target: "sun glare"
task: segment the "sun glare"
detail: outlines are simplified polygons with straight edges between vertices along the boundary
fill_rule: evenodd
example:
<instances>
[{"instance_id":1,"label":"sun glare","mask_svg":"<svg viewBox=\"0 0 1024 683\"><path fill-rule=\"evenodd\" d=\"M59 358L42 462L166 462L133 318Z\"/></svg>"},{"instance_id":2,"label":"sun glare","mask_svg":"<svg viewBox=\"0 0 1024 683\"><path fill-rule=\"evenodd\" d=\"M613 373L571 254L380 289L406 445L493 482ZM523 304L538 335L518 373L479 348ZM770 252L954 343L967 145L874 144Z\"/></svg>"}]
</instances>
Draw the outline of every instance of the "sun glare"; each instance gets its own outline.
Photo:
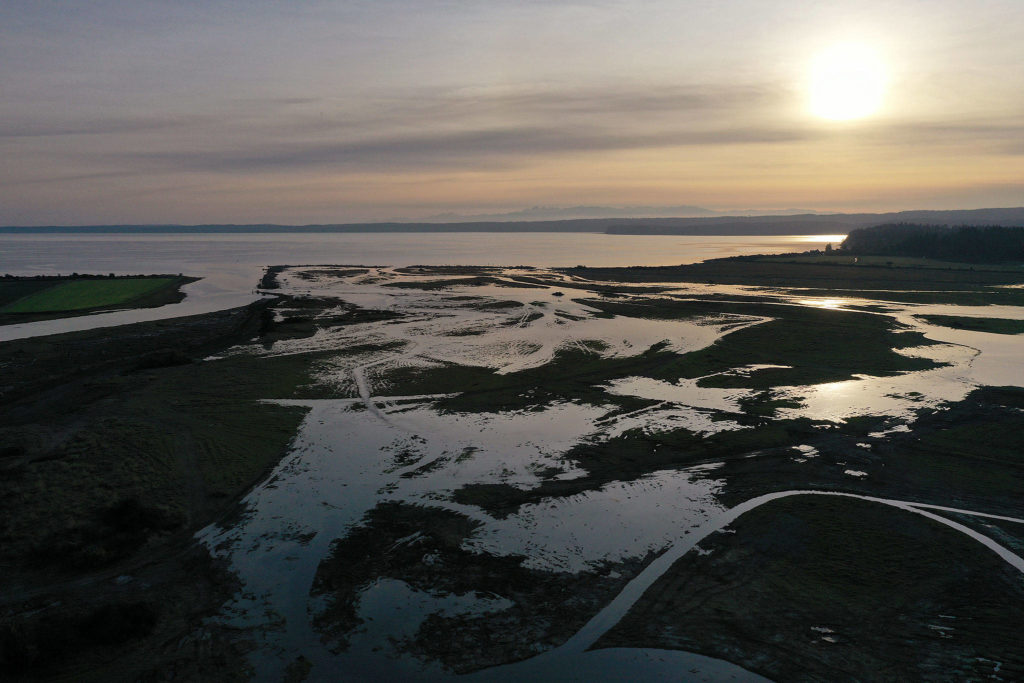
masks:
<instances>
[{"instance_id":1,"label":"sun glare","mask_svg":"<svg viewBox=\"0 0 1024 683\"><path fill-rule=\"evenodd\" d=\"M850 120L864 117L877 111L881 107L886 85L886 70L882 61L875 51L864 45L852 43L843 43L832 47L816 56L812 66L810 85L810 110L817 116L832 120Z\"/></svg>"},{"instance_id":2,"label":"sun glare","mask_svg":"<svg viewBox=\"0 0 1024 683\"><path fill-rule=\"evenodd\" d=\"M795 242L802 243L833 243L837 245L843 242L847 236L846 234L818 234L816 235L806 235L796 236L791 239Z\"/></svg>"}]
</instances>

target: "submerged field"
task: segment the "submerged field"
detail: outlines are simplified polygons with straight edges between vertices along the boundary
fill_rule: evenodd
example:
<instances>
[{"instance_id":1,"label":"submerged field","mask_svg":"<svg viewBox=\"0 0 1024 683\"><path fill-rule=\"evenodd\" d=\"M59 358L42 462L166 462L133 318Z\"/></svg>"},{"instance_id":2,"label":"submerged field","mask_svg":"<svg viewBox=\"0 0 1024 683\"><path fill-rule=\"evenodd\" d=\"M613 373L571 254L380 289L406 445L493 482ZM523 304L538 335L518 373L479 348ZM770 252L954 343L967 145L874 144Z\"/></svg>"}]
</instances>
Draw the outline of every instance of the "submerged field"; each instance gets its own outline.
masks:
<instances>
[{"instance_id":1,"label":"submerged field","mask_svg":"<svg viewBox=\"0 0 1024 683\"><path fill-rule=\"evenodd\" d=\"M58 614L34 602L75 563L94 582L75 589L95 604L61 628L78 634L109 604L148 627L96 644L79 634L65 652L81 674L135 677L169 666L189 675L279 680L386 679L598 680L618 675L651 680L682 670L709 679L829 680L887 678L1023 676L1024 656L1014 637L1024 598L1024 458L1024 374L1017 366L1019 273L927 264L823 263L818 258L712 262L673 269L572 269L330 266L273 268L261 285L278 298L210 329L197 321L178 349L174 322L123 335L129 366L115 360L110 333L0 344L0 358L13 372L0 394L14 417L2 429L5 563L17 569L5 607L5 657L26 677L61 673L43 653ZM143 556L180 553L194 531L213 570L160 572L139 563ZM170 606L141 584L195 600L191 613ZM225 517L240 494L283 456L271 475L244 498L241 514ZM93 360L77 379L61 369L68 353ZM208 643L193 663L173 643Z\"/></svg>"}]
</instances>

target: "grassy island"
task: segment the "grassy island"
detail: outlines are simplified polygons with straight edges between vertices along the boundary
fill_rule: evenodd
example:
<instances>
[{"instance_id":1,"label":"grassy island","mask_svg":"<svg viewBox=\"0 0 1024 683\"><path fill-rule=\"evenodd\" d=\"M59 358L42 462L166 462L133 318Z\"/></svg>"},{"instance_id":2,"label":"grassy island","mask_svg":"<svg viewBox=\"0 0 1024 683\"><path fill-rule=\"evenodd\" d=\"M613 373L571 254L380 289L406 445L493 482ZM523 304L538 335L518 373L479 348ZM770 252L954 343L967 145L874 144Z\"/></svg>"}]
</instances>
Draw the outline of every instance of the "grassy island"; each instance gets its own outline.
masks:
<instances>
[{"instance_id":1,"label":"grassy island","mask_svg":"<svg viewBox=\"0 0 1024 683\"><path fill-rule=\"evenodd\" d=\"M6 276L0 279L0 324L69 317L110 310L156 307L180 301L185 297L180 288L199 279L180 275L117 276L82 275L75 274L66 277L58 276L20 277Z\"/></svg>"}]
</instances>

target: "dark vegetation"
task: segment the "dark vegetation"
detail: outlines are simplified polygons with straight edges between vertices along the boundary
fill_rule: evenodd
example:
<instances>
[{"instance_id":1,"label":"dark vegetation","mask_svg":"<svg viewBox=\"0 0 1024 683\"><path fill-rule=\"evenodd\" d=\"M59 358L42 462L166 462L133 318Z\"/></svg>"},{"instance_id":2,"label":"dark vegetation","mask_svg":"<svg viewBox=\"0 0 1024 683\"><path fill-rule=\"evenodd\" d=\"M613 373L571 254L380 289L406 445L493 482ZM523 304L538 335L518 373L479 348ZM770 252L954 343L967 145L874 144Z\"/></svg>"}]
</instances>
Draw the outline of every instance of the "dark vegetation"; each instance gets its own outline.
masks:
<instances>
[{"instance_id":1,"label":"dark vegetation","mask_svg":"<svg viewBox=\"0 0 1024 683\"><path fill-rule=\"evenodd\" d=\"M40 565L58 568L62 570L89 570L108 565L115 561L129 556L150 539L166 532L172 532L181 527L184 521L180 515L163 506L148 505L131 495L105 508L92 511L92 517L68 528L61 529L48 537L41 539L34 552L35 558Z\"/></svg>"},{"instance_id":2,"label":"dark vegetation","mask_svg":"<svg viewBox=\"0 0 1024 683\"><path fill-rule=\"evenodd\" d=\"M541 367L502 375L488 368L447 364L431 368L404 368L393 371L388 378L396 392L411 394L462 392L437 403L439 409L457 411L487 411L527 409L560 400L576 401L634 409L646 404L638 398L613 396L604 391L603 385L620 377L639 376L668 381L700 378L699 386L766 389L782 385L801 385L850 379L856 373L883 375L936 367L933 361L901 355L892 350L930 344L920 333L898 331L890 318L864 313L758 303L740 304L672 299L625 303L586 299L586 303L611 315L697 321L735 311L737 322L751 322L751 316L772 316L776 319L734 330L707 348L681 355L658 345L633 357L609 358L576 349L559 351L551 362ZM747 373L731 373L732 369L752 364L783 365L791 367L761 369Z\"/></svg>"},{"instance_id":3,"label":"dark vegetation","mask_svg":"<svg viewBox=\"0 0 1024 683\"><path fill-rule=\"evenodd\" d=\"M453 497L456 502L479 506L498 518L517 511L522 505L537 503L553 497L566 497L597 489L614 481L630 481L660 470L683 468L758 454L764 457L793 457L792 446L819 441L825 429L836 429L839 425L803 419L768 421L754 419L748 414L720 414L721 419L735 418L749 426L742 429L724 431L707 436L681 428L657 433L635 428L608 440L579 443L564 455L566 461L586 471L586 475L567 480L548 479L532 489L521 489L505 484L469 484L455 491Z\"/></svg>"},{"instance_id":4,"label":"dark vegetation","mask_svg":"<svg viewBox=\"0 0 1024 683\"><path fill-rule=\"evenodd\" d=\"M734 534L715 534L701 542L702 553L690 551L659 579L613 630L598 642L598 647L646 647L677 648L724 658L776 680L979 680L995 676L1011 681L1024 675L1024 652L1017 631L1020 610L1024 607L1024 583L1019 572L976 542L931 520L874 503L822 497L792 497L769 503L740 517L731 526Z\"/></svg>"},{"instance_id":5,"label":"dark vegetation","mask_svg":"<svg viewBox=\"0 0 1024 683\"><path fill-rule=\"evenodd\" d=\"M566 480L551 478L528 490L495 483L468 484L454 492L454 501L481 507L499 518L515 512L523 505L598 489L610 482L636 479L659 470L685 468L716 462L723 464L706 476L723 481L718 497L728 507L769 492L801 488L836 490L980 510L994 514L1024 517L1024 503L1017 494L1024 486L1024 424L1024 390L1013 388L980 388L961 401L938 409L922 409L912 432L900 432L877 438L870 435L891 426L889 418L868 415L840 422L775 417L774 410L787 406L766 391L741 406L744 413L710 412L714 419L731 420L743 427L706 436L681 428L660 431L633 429L609 440L581 442L565 454L566 463L585 470L586 475ZM794 447L803 445L815 447L818 454L806 459ZM866 478L854 478L844 473L849 469L867 473Z\"/></svg>"},{"instance_id":6,"label":"dark vegetation","mask_svg":"<svg viewBox=\"0 0 1024 683\"><path fill-rule=\"evenodd\" d=\"M885 257L861 259L855 264L851 256L794 254L765 257L738 257L677 266L567 269L566 273L581 278L576 285L581 289L592 290L590 280L610 280L628 283L679 282L744 285L796 289L810 288L818 291L805 293L826 296L855 296L859 293L870 298L903 301L906 295L927 294L929 301L959 303L958 297L973 295L984 302L1018 304L1024 301L1019 291L993 290L993 286L1024 283L1024 270L1014 267L991 265L975 268L932 261L919 261L903 264ZM557 281L558 287L571 287L573 283Z\"/></svg>"},{"instance_id":7,"label":"dark vegetation","mask_svg":"<svg viewBox=\"0 0 1024 683\"><path fill-rule=\"evenodd\" d=\"M564 454L565 465L584 470L583 476L563 481L555 468L532 490L492 482L467 485L453 493L455 502L477 506L498 518L516 512L523 505L581 493L662 470L723 463L702 475L722 482L718 497L728 507L765 492L798 488L848 491L1021 515L1024 390L985 388L948 407L920 409L912 432L871 436L896 424L885 416L865 416L840 422L779 417L800 399L777 395L774 387L838 381L860 374L887 375L936 367L934 362L893 352L930 343L917 333L903 331L888 317L859 312L788 306L757 296L631 299L627 287L603 283L602 296L584 302L607 316L721 323L732 320L738 327L707 349L676 355L661 344L629 358L605 358L582 350L562 351L545 367L501 376L487 369L450 364L428 369L405 368L389 373L393 393L455 393L435 404L441 410L528 410L564 400L608 407L606 417L651 406L656 402L607 394L607 382L636 375L662 380L697 379L701 386L757 390L733 412L707 410L712 419L733 421L739 428L707 436L684 429L631 430L611 439L583 441ZM782 679L862 679L886 670L896 679L940 677L977 678L993 673L991 664L970 656L975 652L1004 663L1004 671L1019 671L1021 650L1012 640L1016 605L996 601L1001 593L1019 602L1021 581L992 555L975 564L979 546L934 524L886 508L879 514L867 503L830 500L811 511L778 503L762 509L760 525L748 533L740 524L759 519L754 512L738 521L735 547L724 534L704 544L713 554L689 557L657 587L601 646L676 647L704 652ZM512 609L474 615L431 616L402 648L463 671L529 656L533 647L558 645L614 592L601 571L574 576L524 571L521 558L495 558L461 549L476 523L458 513L391 503L378 505L350 535L336 541L318 572L316 592L328 600L317 625L339 649L358 622L359 592L378 576L399 579L420 590L460 594L476 591L512 600ZM1021 278L1016 270L915 262L840 264L816 255L728 261L718 273L737 278L737 263L790 288L794 277L817 278L828 296L826 272L839 273L862 291L936 289L904 294L997 298L991 284L1012 284ZM941 613L965 623L962 643L957 631L928 628ZM737 373L735 368L753 364L787 366ZM832 643L811 626L833 629L837 643ZM635 574L636 568L617 568L620 582ZM578 279L576 288L595 291L590 283Z\"/></svg>"},{"instance_id":8,"label":"dark vegetation","mask_svg":"<svg viewBox=\"0 0 1024 683\"><path fill-rule=\"evenodd\" d=\"M979 263L1024 262L1024 228L997 226L948 226L900 223L861 228L851 231L842 244L842 251L853 255L876 255L927 258L945 261L972 262Z\"/></svg>"},{"instance_id":9,"label":"dark vegetation","mask_svg":"<svg viewBox=\"0 0 1024 683\"><path fill-rule=\"evenodd\" d=\"M232 680L247 675L237 635L201 621L237 588L223 568L189 541L194 530L237 513L237 501L285 453L305 410L257 402L263 398L317 398L351 395L352 390L320 385L313 376L342 355L386 351L375 344L273 357L241 352L201 361L241 341L269 348L331 327L386 320L400 313L364 310L328 298L282 297L223 313L0 344L0 566L0 676L35 678ZM702 475L722 481L717 497L728 506L769 491L799 488L841 490L964 507L1017 516L1024 514L1024 390L985 388L941 409L921 409L911 432L872 437L894 421L875 415L835 422L780 417L800 400L773 389L927 369L937 364L893 351L931 343L879 314L783 305L760 296L627 299L628 286L609 284L585 303L602 315L736 325L731 332L707 348L680 355L660 344L632 357L601 358L599 342L560 352L544 367L502 375L485 368L456 365L392 370L387 376L393 394L455 393L435 405L449 411L530 410L564 400L606 407L605 418L650 407L657 401L608 394L607 383L629 376L755 391L733 412L706 410L711 419L733 421L738 428L706 437L685 429L630 430L611 439L583 441L564 454L565 465L584 470L582 477L559 481L555 469L533 490L492 483L471 484L453 492L454 499L504 517L524 504L580 493L663 470L719 462L723 465ZM709 557L686 557L601 645L621 643L699 650L781 678L864 678L863 666L904 678L938 677L977 678L992 672L964 654L972 647L1002 649L1006 672L1020 673L1020 645L1005 642L1022 588L988 558L969 564L962 537L886 508L883 516L845 500L810 506L774 504L738 520L736 536L708 540ZM402 648L462 672L523 658L564 641L645 564L649 557L574 574L529 570L521 557L497 557L461 548L478 524L459 512L382 502L347 537L337 540L317 573L314 593L327 599L317 626L339 650L358 621L359 593L375 578L388 576L430 593L478 593L509 600L513 607L491 613L431 616ZM1022 277L1015 269L912 263L842 265L814 256L714 261L705 272L727 279L755 274L789 288L796 281L826 286L828 270L861 291L903 288L996 301L992 284L1012 284ZM571 273L660 279L693 271L678 269L573 269ZM940 611L965 623L963 646L920 624ZM521 308L519 302L451 295L452 303L485 310ZM458 267L430 273L490 279L492 270ZM841 633L838 643L823 642L817 624ZM903 640L888 646L877 637L892 628ZM325 268L313 277L352 276L349 270ZM260 286L271 290L281 269L270 269ZM309 663L297 660L287 675L301 678ZM787 366L736 373L751 364Z\"/></svg>"},{"instance_id":10,"label":"dark vegetation","mask_svg":"<svg viewBox=\"0 0 1024 683\"><path fill-rule=\"evenodd\" d=\"M331 278L345 278L369 274L369 269L362 267L322 267L319 268L295 271L296 276L300 279L307 280L313 280L324 277Z\"/></svg>"},{"instance_id":11,"label":"dark vegetation","mask_svg":"<svg viewBox=\"0 0 1024 683\"><path fill-rule=\"evenodd\" d=\"M0 347L0 359L6 370L0 404L5 415L0 431L0 561L5 567L0 611L1 671L31 679L74 671L78 680L128 678L186 654L163 650L167 638L181 639L197 626L200 617L228 595L232 587L200 549L190 548L193 531L233 510L238 496L262 477L285 450L304 411L261 404L231 377L240 369L197 362L200 357L258 333L264 303L220 313L4 343ZM200 657L183 669L196 672L208 658ZM304 380L304 375L294 371L292 385Z\"/></svg>"},{"instance_id":12,"label":"dark vegetation","mask_svg":"<svg viewBox=\"0 0 1024 683\"><path fill-rule=\"evenodd\" d=\"M114 648L151 635L159 618L159 609L150 602L110 602L92 610L77 610L70 608L63 614L52 611L39 619L17 626L0 622L0 656L5 665L7 675L22 676L35 672L64 658L80 656L83 652Z\"/></svg>"},{"instance_id":13,"label":"dark vegetation","mask_svg":"<svg viewBox=\"0 0 1024 683\"><path fill-rule=\"evenodd\" d=\"M999 334L1014 335L1024 333L1024 320L993 318L984 318L942 315L918 315L916 317L930 324L959 329Z\"/></svg>"},{"instance_id":14,"label":"dark vegetation","mask_svg":"<svg viewBox=\"0 0 1024 683\"><path fill-rule=\"evenodd\" d=\"M587 304L619 316L691 319L730 312L776 318L733 331L708 348L681 355L657 346L633 357L609 358L577 350L559 352L552 362L540 368L501 375L484 368L451 365L430 369L404 369L390 375L398 393L463 392L437 402L439 409L457 411L527 410L559 401L579 401L609 408L608 415L651 407L656 401L608 394L603 386L621 377L640 376L669 381L698 378L699 386L760 390L740 403L741 413L706 411L715 419L736 421L742 428L707 436L680 429L660 431L632 430L607 441L584 441L565 453L566 464L584 470L586 475L567 480L552 478L529 490L498 483L469 484L454 492L456 502L476 505L499 517L516 511L521 505L596 489L610 482L634 479L656 471L723 461L725 468L710 475L728 481L720 496L730 506L765 492L805 486L878 493L942 504L952 500L963 506L1011 514L1019 511L1012 492L1022 486L1024 416L1005 402L1016 400L1014 390L979 389L964 401L941 410L923 410L913 433L874 438L868 435L892 425L886 417L853 418L844 422L778 418L777 411L798 405L798 401L776 397L775 386L808 385L851 378L856 372L880 376L935 367L934 361L900 355L892 350L931 343L918 334L897 331L890 317L862 313L751 302L733 303L661 299L628 302L588 300ZM812 445L822 453L812 462L802 458L794 446ZM748 363L788 366L738 373L731 371ZM866 481L844 473L848 469L871 472Z\"/></svg>"},{"instance_id":15,"label":"dark vegetation","mask_svg":"<svg viewBox=\"0 0 1024 683\"><path fill-rule=\"evenodd\" d=\"M1024 289L1006 286L1024 283L1024 270L1015 264L970 264L891 256L867 256L857 257L835 250L829 253L819 252L764 256L748 256L709 260L701 263L676 266L609 268L578 267L562 271L574 277L571 281L549 279L548 285L597 292L607 296L666 290L670 283L687 283L741 285L776 288L788 294L812 297L843 298L869 298L875 300L909 303L943 303L963 305L1024 305ZM748 297L742 295L712 296L720 300L742 301ZM657 287L634 289L635 283L664 283ZM608 285L607 280L624 284Z\"/></svg>"},{"instance_id":16,"label":"dark vegetation","mask_svg":"<svg viewBox=\"0 0 1024 683\"><path fill-rule=\"evenodd\" d=\"M228 344L242 342L258 334L267 303L258 303L245 308L208 314L71 333L11 341L0 344L0 354L5 370L0 385L0 404L16 411L10 404L14 399L67 383L77 378L112 373L116 374L136 369L141 365L159 365L159 357L173 359L173 364L211 354Z\"/></svg>"},{"instance_id":17,"label":"dark vegetation","mask_svg":"<svg viewBox=\"0 0 1024 683\"><path fill-rule=\"evenodd\" d=\"M512 607L493 613L444 616L432 614L420 627L411 642L398 644L411 653L430 657L460 673L533 656L538 645L546 649L559 645L577 630L641 568L642 560L617 565L621 575L611 576L605 566L577 574L530 569L523 566L524 556L498 557L461 548L478 523L458 513L442 509L398 503L379 503L349 535L332 543L331 553L318 567L312 593L326 599L326 608L314 621L336 651L347 649L347 634L359 625L358 608L359 592L378 577L402 580L417 590L433 593L462 595L473 592L512 602Z\"/></svg>"},{"instance_id":18,"label":"dark vegetation","mask_svg":"<svg viewBox=\"0 0 1024 683\"><path fill-rule=\"evenodd\" d=\"M793 489L834 490L971 509L994 514L1024 517L1024 503L1018 495L1024 484L1024 412L1014 405L1024 400L1024 389L986 387L975 390L961 401L933 408L921 407L910 431L871 436L896 424L885 416L863 416L840 423L773 419L749 432L751 440L744 444L740 435L736 450L719 458L723 465L707 475L724 483L717 496L728 507L765 493ZM673 431L667 437L647 436L632 448L662 449L658 442L676 438ZM808 459L788 448L803 444L815 447L819 454ZM768 438L760 450L756 444L757 428ZM862 472L863 476L847 476L846 470ZM689 455L685 450L677 454L682 462ZM617 457L610 449L605 457Z\"/></svg>"},{"instance_id":19,"label":"dark vegetation","mask_svg":"<svg viewBox=\"0 0 1024 683\"><path fill-rule=\"evenodd\" d=\"M1020 574L973 541L906 513L854 501L809 498L780 500L739 519L736 536L716 535L701 545L707 557L694 553L681 560L599 646L678 648L720 657L780 680L837 680L874 678L879 671L892 671L897 680L941 678L945 670L967 680L991 673L994 661L1004 662L1004 671L1018 672L1024 659L1012 627L1024 589ZM660 470L720 462L722 466L702 474L722 483L718 498L729 507L767 492L795 489L844 491L960 507L1013 516L1024 516L1019 494L1024 484L1024 388L976 389L965 400L935 409L922 409L912 431L879 437L870 434L893 425L889 417L865 416L840 423L802 419L779 419L773 412L785 406L767 390L743 405L743 414L722 413L716 417L736 421L744 428L707 437L680 428L657 433L634 429L610 440L580 443L566 454L565 459L587 473L574 480L548 479L529 490L502 484L472 484L454 492L456 502L479 506L498 518L517 511L519 506L577 494ZM1024 547L1024 526L961 516L961 520L1015 549ZM863 479L845 474L851 468L868 473ZM933 621L938 613L956 617L956 621ZM794 449L797 445L814 446L814 455ZM804 504L815 508L809 516L799 511ZM757 527L744 527L748 519L759 519ZM832 628L834 635L810 627ZM971 653L991 659L987 665Z\"/></svg>"},{"instance_id":20,"label":"dark vegetation","mask_svg":"<svg viewBox=\"0 0 1024 683\"><path fill-rule=\"evenodd\" d=\"M191 541L193 532L236 513L240 496L262 479L286 452L306 409L262 403L259 399L337 396L339 390L317 384L310 373L339 356L380 350L370 346L262 358L246 352L202 361L236 343L262 341L265 347L296 335L294 315L275 324L276 310L301 310L306 301L261 301L244 308L196 316L1 343L0 430L0 632L0 678L18 675L27 679L73 674L76 680L134 680L156 670L175 671L184 679L233 679L245 671L239 651L219 628L200 622L235 590L234 580ZM333 301L331 317L309 325L342 325L381 317ZM91 626L98 620L111 625L112 633Z\"/></svg>"},{"instance_id":21,"label":"dark vegetation","mask_svg":"<svg viewBox=\"0 0 1024 683\"><path fill-rule=\"evenodd\" d=\"M281 288L276 278L284 271L295 268L301 268L309 270L297 270L293 273L301 279L310 280L321 277L349 277L368 274L369 267L361 266L327 265L317 266L273 265L266 268L258 284L258 289L273 290Z\"/></svg>"},{"instance_id":22,"label":"dark vegetation","mask_svg":"<svg viewBox=\"0 0 1024 683\"><path fill-rule=\"evenodd\" d=\"M407 275L434 275L457 276L473 276L496 275L506 270L502 267L492 266L455 265L451 266L423 265L413 265L405 267L396 268L395 272ZM522 266L519 268L527 268Z\"/></svg>"},{"instance_id":23,"label":"dark vegetation","mask_svg":"<svg viewBox=\"0 0 1024 683\"><path fill-rule=\"evenodd\" d=\"M1024 556L1024 524L969 515L942 511L937 511L940 516L945 517L987 536L1016 554Z\"/></svg>"},{"instance_id":24,"label":"dark vegetation","mask_svg":"<svg viewBox=\"0 0 1024 683\"><path fill-rule=\"evenodd\" d=\"M907 497L928 502L1024 518L1024 503L1019 494L1024 488L1024 397L1024 389L1013 387L981 387L962 401L945 406L941 409L923 411L912 431L880 442L872 448L877 457L872 466L872 490L884 492L910 492Z\"/></svg>"},{"instance_id":25,"label":"dark vegetation","mask_svg":"<svg viewBox=\"0 0 1024 683\"><path fill-rule=\"evenodd\" d=\"M269 290L278 289L280 286L276 279L279 275L290 267L286 265L280 265L276 266L271 266L266 269L259 283L259 288Z\"/></svg>"},{"instance_id":26,"label":"dark vegetation","mask_svg":"<svg viewBox=\"0 0 1024 683\"><path fill-rule=\"evenodd\" d=\"M448 289L455 287L464 287L469 286L476 287L489 285L501 287L518 288L543 288L543 285L520 282L514 279L485 276L470 276L466 277L437 280L415 281L406 281L400 280L388 283L384 286L400 288L426 290L426 291Z\"/></svg>"},{"instance_id":27,"label":"dark vegetation","mask_svg":"<svg viewBox=\"0 0 1024 683\"><path fill-rule=\"evenodd\" d=\"M772 319L732 331L707 348L685 354L645 376L668 380L701 378L697 386L769 389L778 386L815 384L850 379L856 374L882 376L937 367L934 361L897 354L895 350L933 344L918 332L903 331L890 318L866 313L764 303L729 303L675 299L660 299L634 303L600 300L586 300L587 305L617 316L663 319L697 319L713 315L761 316ZM763 368L747 373L729 372L748 365L774 365L790 367Z\"/></svg>"}]
</instances>

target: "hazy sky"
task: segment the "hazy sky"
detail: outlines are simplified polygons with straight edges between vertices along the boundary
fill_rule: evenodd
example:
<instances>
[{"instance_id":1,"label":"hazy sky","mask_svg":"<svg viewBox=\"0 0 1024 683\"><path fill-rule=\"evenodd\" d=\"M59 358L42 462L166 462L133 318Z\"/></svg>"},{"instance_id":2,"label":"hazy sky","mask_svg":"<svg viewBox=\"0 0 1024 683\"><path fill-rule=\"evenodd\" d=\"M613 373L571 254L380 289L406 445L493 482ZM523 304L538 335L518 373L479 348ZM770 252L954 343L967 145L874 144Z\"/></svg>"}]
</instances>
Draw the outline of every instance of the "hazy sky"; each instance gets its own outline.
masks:
<instances>
[{"instance_id":1,"label":"hazy sky","mask_svg":"<svg viewBox=\"0 0 1024 683\"><path fill-rule=\"evenodd\" d=\"M798 0L603 1L377 0L361 2L5 0L0 4L0 224L267 222L299 223L423 217L445 212L488 213L537 205L696 205L714 208L873 210L1024 205L1024 6L1021 0L904 0L833 2ZM881 110L862 119L838 122L812 115L807 84L817 55L840 42L867 45L884 64L887 85Z\"/></svg>"}]
</instances>

